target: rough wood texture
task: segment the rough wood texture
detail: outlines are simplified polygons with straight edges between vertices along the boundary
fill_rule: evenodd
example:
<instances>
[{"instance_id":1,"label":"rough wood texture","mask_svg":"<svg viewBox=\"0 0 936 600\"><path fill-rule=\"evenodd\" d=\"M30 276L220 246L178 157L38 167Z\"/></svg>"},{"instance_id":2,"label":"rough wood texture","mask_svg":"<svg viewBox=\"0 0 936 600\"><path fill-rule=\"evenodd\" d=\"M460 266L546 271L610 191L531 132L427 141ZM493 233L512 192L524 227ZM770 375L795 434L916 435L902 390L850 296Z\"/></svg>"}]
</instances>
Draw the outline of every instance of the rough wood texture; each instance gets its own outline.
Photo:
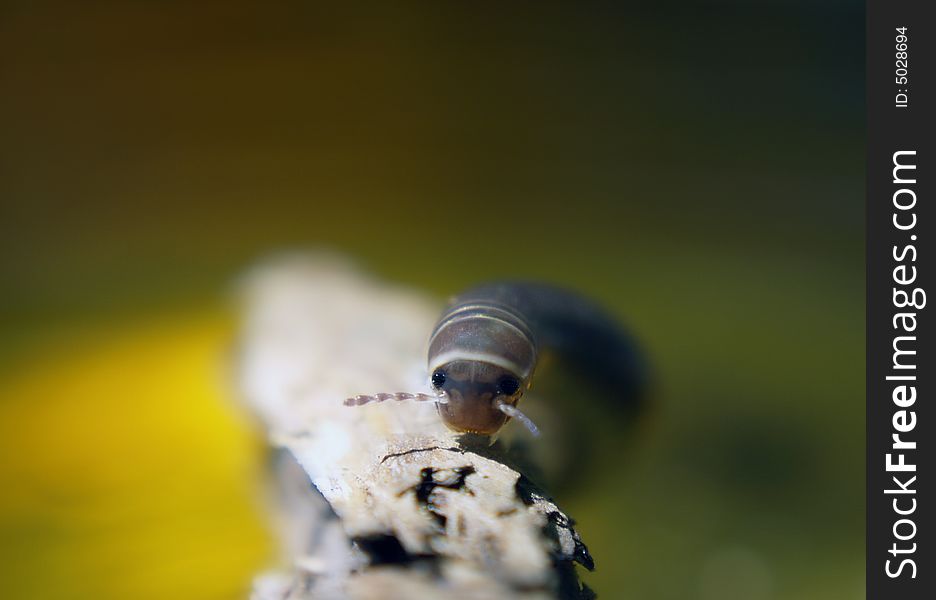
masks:
<instances>
[{"instance_id":1,"label":"rough wood texture","mask_svg":"<svg viewBox=\"0 0 936 600\"><path fill-rule=\"evenodd\" d=\"M255 599L368 598L576 598L591 596L577 581L573 561L592 568L592 560L566 515L513 466L514 461L498 444L453 434L443 426L431 402L389 402L346 408L342 400L359 393L428 391L423 362L426 338L440 307L419 294L369 279L335 257L293 256L279 259L252 271L244 283L245 314L239 368L240 387L251 409L260 417L277 452L285 545L293 571L258 576L254 591Z\"/></svg>"}]
</instances>

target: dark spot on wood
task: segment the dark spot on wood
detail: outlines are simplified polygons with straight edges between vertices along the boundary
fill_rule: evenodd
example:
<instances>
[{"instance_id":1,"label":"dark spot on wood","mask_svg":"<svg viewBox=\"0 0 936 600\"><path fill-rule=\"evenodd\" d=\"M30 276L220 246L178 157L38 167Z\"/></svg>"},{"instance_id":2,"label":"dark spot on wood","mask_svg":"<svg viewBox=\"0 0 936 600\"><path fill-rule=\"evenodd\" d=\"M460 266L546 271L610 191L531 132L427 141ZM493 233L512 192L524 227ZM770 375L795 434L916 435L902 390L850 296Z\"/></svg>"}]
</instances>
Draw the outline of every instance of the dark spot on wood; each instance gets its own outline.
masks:
<instances>
[{"instance_id":1,"label":"dark spot on wood","mask_svg":"<svg viewBox=\"0 0 936 600\"><path fill-rule=\"evenodd\" d=\"M468 466L451 469L455 475L454 479L448 478L442 481L438 481L435 476L436 474L450 469L442 469L438 470L431 467L423 468L420 472L420 482L412 488L417 504L427 509L436 521L440 529L444 530L447 520L446 516L438 511L436 506L432 501L431 496L436 488L450 489L458 491L464 489L466 477L476 472L475 467Z\"/></svg>"},{"instance_id":2,"label":"dark spot on wood","mask_svg":"<svg viewBox=\"0 0 936 600\"><path fill-rule=\"evenodd\" d=\"M594 570L595 566L594 561L587 549L573 529L574 521L562 513L557 511L547 513L547 524L543 532L558 544L558 529L568 529L572 534L575 545L572 560L580 564L590 571ZM549 500L531 481L521 474L515 485L515 493L526 506L531 506L538 500ZM557 560L568 560L557 556Z\"/></svg>"},{"instance_id":3,"label":"dark spot on wood","mask_svg":"<svg viewBox=\"0 0 936 600\"><path fill-rule=\"evenodd\" d=\"M374 534L372 535L355 537L350 541L367 556L371 565L403 565L424 570L434 576L438 576L439 562L439 556L431 553L409 553L394 534Z\"/></svg>"},{"instance_id":4,"label":"dark spot on wood","mask_svg":"<svg viewBox=\"0 0 936 600\"><path fill-rule=\"evenodd\" d=\"M537 497L543 497L538 492L537 488L531 481L521 474L518 479L515 485L515 491L519 499L527 506L533 505Z\"/></svg>"},{"instance_id":5,"label":"dark spot on wood","mask_svg":"<svg viewBox=\"0 0 936 600\"><path fill-rule=\"evenodd\" d=\"M560 528L568 530L572 533L575 546L572 558L588 570L593 571L595 567L594 561L586 547L572 530L572 520L559 512L554 511L547 514L547 526L546 531L549 536L558 539L557 530Z\"/></svg>"},{"instance_id":6,"label":"dark spot on wood","mask_svg":"<svg viewBox=\"0 0 936 600\"><path fill-rule=\"evenodd\" d=\"M357 537L352 539L353 543L368 556L371 564L408 564L417 558L407 552L397 537L389 534L376 534L368 536Z\"/></svg>"},{"instance_id":7,"label":"dark spot on wood","mask_svg":"<svg viewBox=\"0 0 936 600\"><path fill-rule=\"evenodd\" d=\"M582 565L589 571L594 571L595 567L594 559L593 558L588 551L585 545L576 540L576 544L574 556L575 561Z\"/></svg>"}]
</instances>

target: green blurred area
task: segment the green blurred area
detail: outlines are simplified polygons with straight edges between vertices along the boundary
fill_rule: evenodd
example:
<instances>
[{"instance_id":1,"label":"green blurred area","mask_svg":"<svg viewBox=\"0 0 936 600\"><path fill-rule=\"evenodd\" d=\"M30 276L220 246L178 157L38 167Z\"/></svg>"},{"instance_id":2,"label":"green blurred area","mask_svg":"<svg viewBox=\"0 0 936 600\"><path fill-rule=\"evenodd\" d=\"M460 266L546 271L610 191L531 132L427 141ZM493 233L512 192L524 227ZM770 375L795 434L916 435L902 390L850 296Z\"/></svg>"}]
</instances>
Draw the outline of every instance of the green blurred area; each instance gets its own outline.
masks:
<instances>
[{"instance_id":1,"label":"green blurred area","mask_svg":"<svg viewBox=\"0 0 936 600\"><path fill-rule=\"evenodd\" d=\"M854 2L813 3L667 2L644 5L377 3L352 7L325 2L5 2L0 9L0 360L0 381L65 333L224 304L223 291L253 259L284 248L325 247L348 253L384 277L446 295L481 280L504 276L548 279L577 287L610 305L640 335L658 372L658 404L636 443L624 445L613 422L595 430L608 461L594 465L587 485L562 500L576 518L599 567L585 579L605 598L854 598L863 594L864 528L863 4ZM41 565L53 543L44 544L35 527L4 526L2 556L23 554ZM62 573L34 597L83 597ZM190 597L220 597L203 586Z\"/></svg>"}]
</instances>

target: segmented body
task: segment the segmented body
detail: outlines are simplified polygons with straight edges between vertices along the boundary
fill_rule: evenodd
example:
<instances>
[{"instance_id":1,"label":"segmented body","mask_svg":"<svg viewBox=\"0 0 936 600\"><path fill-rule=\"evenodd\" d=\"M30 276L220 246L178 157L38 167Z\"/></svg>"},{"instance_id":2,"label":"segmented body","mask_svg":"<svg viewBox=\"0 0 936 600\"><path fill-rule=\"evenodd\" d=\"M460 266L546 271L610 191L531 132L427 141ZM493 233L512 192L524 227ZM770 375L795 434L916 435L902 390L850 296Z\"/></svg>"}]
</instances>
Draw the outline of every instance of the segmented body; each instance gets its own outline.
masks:
<instances>
[{"instance_id":1,"label":"segmented body","mask_svg":"<svg viewBox=\"0 0 936 600\"><path fill-rule=\"evenodd\" d=\"M569 366L605 386L613 386L623 402L631 401L643 372L631 336L602 308L594 302L572 291L546 284L518 282L497 282L474 287L454 298L441 317L430 338L428 364L431 373L445 372L448 380L445 385L434 387L449 394L449 402L438 409L443 418L452 428L488 434L500 428L511 411L507 407L515 407L531 382L540 356L547 350L557 355ZM514 377L519 385L513 394L511 384L504 390L502 382Z\"/></svg>"},{"instance_id":2,"label":"segmented body","mask_svg":"<svg viewBox=\"0 0 936 600\"><path fill-rule=\"evenodd\" d=\"M442 314L429 339L428 363L431 383L436 395L392 394L377 395L376 399L435 399L441 417L449 427L458 431L493 435L511 418L517 418L536 434L536 428L516 406L530 385L540 357L546 350L558 355L566 365L611 391L622 406L636 402L642 382L643 368L631 336L607 312L594 302L572 291L546 284L518 282L497 282L474 287L455 297ZM348 403L362 404L376 397L359 395Z\"/></svg>"}]
</instances>

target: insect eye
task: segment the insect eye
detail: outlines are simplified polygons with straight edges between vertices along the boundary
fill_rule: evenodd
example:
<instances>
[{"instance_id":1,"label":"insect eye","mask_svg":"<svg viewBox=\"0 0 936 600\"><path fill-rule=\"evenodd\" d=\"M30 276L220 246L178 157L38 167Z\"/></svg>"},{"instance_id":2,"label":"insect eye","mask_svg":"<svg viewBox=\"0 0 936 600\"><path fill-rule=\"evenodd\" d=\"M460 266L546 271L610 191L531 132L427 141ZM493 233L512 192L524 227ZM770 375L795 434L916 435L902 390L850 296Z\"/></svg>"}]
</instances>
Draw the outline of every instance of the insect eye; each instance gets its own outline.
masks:
<instances>
[{"instance_id":1,"label":"insect eye","mask_svg":"<svg viewBox=\"0 0 936 600\"><path fill-rule=\"evenodd\" d=\"M502 394L509 396L513 395L520 389L520 383L517 378L510 376L503 376L498 382L498 391Z\"/></svg>"},{"instance_id":2,"label":"insect eye","mask_svg":"<svg viewBox=\"0 0 936 600\"><path fill-rule=\"evenodd\" d=\"M444 385L447 379L447 375L445 371L441 369L436 369L438 370L434 371L431 377L432 386L440 390Z\"/></svg>"}]
</instances>

